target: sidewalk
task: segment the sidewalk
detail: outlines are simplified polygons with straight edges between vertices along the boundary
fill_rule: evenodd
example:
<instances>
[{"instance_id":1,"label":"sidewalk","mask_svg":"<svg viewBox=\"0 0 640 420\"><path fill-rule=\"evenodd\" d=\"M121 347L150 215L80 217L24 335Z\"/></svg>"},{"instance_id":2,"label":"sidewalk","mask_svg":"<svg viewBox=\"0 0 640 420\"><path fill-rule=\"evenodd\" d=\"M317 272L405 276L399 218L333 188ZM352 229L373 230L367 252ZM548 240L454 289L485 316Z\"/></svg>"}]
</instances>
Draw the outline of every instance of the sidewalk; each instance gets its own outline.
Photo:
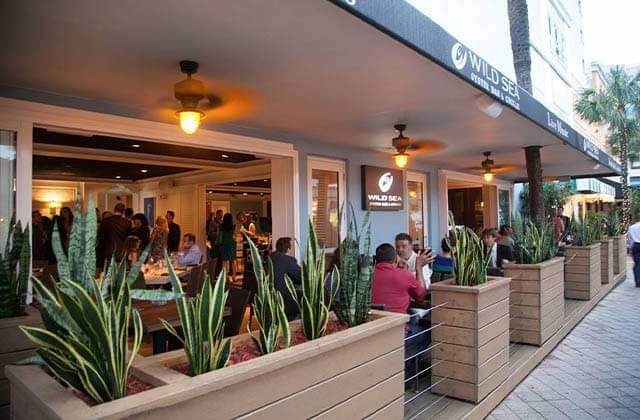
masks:
<instances>
[{"instance_id":1,"label":"sidewalk","mask_svg":"<svg viewBox=\"0 0 640 420\"><path fill-rule=\"evenodd\" d=\"M630 269L627 280L615 289L596 306L583 320L540 364L487 418L491 420L518 419L640 419L640 288L635 288Z\"/></svg>"}]
</instances>

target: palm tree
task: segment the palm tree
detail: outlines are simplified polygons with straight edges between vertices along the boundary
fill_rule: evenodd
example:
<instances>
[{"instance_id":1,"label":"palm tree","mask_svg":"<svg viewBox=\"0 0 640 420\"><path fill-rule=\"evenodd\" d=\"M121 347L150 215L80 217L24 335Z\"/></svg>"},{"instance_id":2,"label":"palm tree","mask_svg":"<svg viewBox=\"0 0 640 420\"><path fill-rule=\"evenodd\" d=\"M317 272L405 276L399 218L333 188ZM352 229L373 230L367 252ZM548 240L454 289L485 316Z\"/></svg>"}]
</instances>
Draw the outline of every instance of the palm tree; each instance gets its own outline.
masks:
<instances>
[{"instance_id":1,"label":"palm tree","mask_svg":"<svg viewBox=\"0 0 640 420\"><path fill-rule=\"evenodd\" d=\"M628 168L630 153L630 146L635 147L640 136L640 122L638 118L638 111L640 111L640 73L634 76L627 74L622 67L614 66L605 77L605 85L602 90L586 89L581 92L574 110L583 118L591 123L606 124L609 130L608 142L613 152L617 154L622 166L621 180L623 200L622 224L626 227L630 221L630 200L628 180ZM635 150L631 150L632 155Z\"/></svg>"},{"instance_id":2,"label":"palm tree","mask_svg":"<svg viewBox=\"0 0 640 420\"><path fill-rule=\"evenodd\" d=\"M514 67L516 75L517 84L532 95L531 70L531 55L529 21L527 0L508 0L508 14Z\"/></svg>"}]
</instances>

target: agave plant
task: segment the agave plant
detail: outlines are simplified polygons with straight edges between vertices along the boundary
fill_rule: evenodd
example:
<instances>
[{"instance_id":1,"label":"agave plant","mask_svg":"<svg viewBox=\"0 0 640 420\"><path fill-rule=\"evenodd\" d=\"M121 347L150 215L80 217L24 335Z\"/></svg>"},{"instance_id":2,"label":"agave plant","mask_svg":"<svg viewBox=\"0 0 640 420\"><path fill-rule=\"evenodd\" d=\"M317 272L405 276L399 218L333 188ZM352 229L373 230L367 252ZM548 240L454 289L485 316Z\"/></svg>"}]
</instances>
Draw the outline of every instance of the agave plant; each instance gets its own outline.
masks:
<instances>
[{"instance_id":1,"label":"agave plant","mask_svg":"<svg viewBox=\"0 0 640 420\"><path fill-rule=\"evenodd\" d=\"M351 327L368 322L371 297L371 282L373 270L373 259L371 255L371 225L368 211L365 215L359 232L353 209L351 206L346 238L340 243L340 281L336 309L336 314L340 322ZM364 253L361 257L360 251L362 243Z\"/></svg>"},{"instance_id":2,"label":"agave plant","mask_svg":"<svg viewBox=\"0 0 640 420\"><path fill-rule=\"evenodd\" d=\"M607 235L610 237L618 236L624 234L624 232L618 212L614 210L608 213L606 221Z\"/></svg>"},{"instance_id":3,"label":"agave plant","mask_svg":"<svg viewBox=\"0 0 640 420\"><path fill-rule=\"evenodd\" d=\"M601 228L599 227L594 214L589 212L585 218L579 217L573 219L571 223L571 229L572 245L579 246L588 246L594 243L595 241L601 238L597 236L601 233Z\"/></svg>"},{"instance_id":4,"label":"agave plant","mask_svg":"<svg viewBox=\"0 0 640 420\"><path fill-rule=\"evenodd\" d=\"M550 259L556 255L558 248L554 236L554 228L552 223L548 222L541 227L530 221L524 228L516 229L514 237L514 257L516 262L520 264L537 264Z\"/></svg>"},{"instance_id":5,"label":"agave plant","mask_svg":"<svg viewBox=\"0 0 640 420\"><path fill-rule=\"evenodd\" d=\"M28 225L23 231L20 221L16 223L12 221L8 232L6 245L4 250L0 256L0 318L13 317L25 314L26 298L26 294L30 268L30 237Z\"/></svg>"},{"instance_id":6,"label":"agave plant","mask_svg":"<svg viewBox=\"0 0 640 420\"><path fill-rule=\"evenodd\" d=\"M456 227L453 215L450 211L448 217L450 229L448 241L451 251L454 268L455 284L461 286L472 286L487 283L487 267L491 257L490 253L485 253L482 242L473 230L465 226L461 228Z\"/></svg>"},{"instance_id":7,"label":"agave plant","mask_svg":"<svg viewBox=\"0 0 640 420\"><path fill-rule=\"evenodd\" d=\"M116 266L112 266L110 281L100 284L93 277L89 279L91 286L86 288L79 282L64 278L49 291L38 279L33 279L33 284L43 311L48 315L49 323L56 327L44 329L26 326L20 327L27 337L36 344L37 360L30 360L43 363L60 382L90 397L98 403L109 401L124 397L131 367L140 347L143 331L143 325L138 311L132 308L131 295L126 272L126 267L123 263ZM133 326L132 346L128 346L130 326Z\"/></svg>"},{"instance_id":8,"label":"agave plant","mask_svg":"<svg viewBox=\"0 0 640 420\"><path fill-rule=\"evenodd\" d=\"M254 298L254 311L258 326L258 337L251 330L248 322L247 330L262 355L273 352L277 349L279 342L279 337L282 337L282 346L287 347L290 345L291 335L290 327L286 316L284 302L283 298L280 292L275 289L273 266L270 259L268 265L269 273L265 272L259 252L252 240L244 232L245 238L249 245L253 264L253 269L257 283L258 290Z\"/></svg>"},{"instance_id":9,"label":"agave plant","mask_svg":"<svg viewBox=\"0 0 640 420\"><path fill-rule=\"evenodd\" d=\"M191 375L196 376L226 366L231 352L231 341L223 338L224 325L223 320L225 304L227 299L228 293L225 289L226 272L223 270L219 275L213 289L207 272L201 292L192 301L183 294L181 283L170 262L168 266L169 275L174 291L181 296L176 300L182 331L178 332L172 325L163 319L161 321L167 330L182 343L189 362Z\"/></svg>"},{"instance_id":10,"label":"agave plant","mask_svg":"<svg viewBox=\"0 0 640 420\"><path fill-rule=\"evenodd\" d=\"M309 220L309 235L307 242L306 257L302 264L301 276L302 288L302 295L296 300L296 290L290 278L285 275L285 281L289 292L296 302L301 316L303 332L308 341L323 337L329 319L329 315L335 293L340 281L340 274L337 267L333 267L329 275L329 293L325 292L325 250L320 250L314 226L311 220Z\"/></svg>"}]
</instances>

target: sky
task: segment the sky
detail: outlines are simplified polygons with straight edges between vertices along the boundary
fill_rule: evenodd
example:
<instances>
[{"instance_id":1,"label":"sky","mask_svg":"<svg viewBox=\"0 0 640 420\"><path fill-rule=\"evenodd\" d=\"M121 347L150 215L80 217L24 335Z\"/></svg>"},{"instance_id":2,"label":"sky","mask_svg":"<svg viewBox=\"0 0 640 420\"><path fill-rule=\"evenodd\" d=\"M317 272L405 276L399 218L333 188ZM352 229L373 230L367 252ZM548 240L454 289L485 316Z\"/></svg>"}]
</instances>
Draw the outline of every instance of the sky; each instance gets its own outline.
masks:
<instances>
[{"instance_id":1,"label":"sky","mask_svg":"<svg viewBox=\"0 0 640 420\"><path fill-rule=\"evenodd\" d=\"M640 64L640 0L583 0L583 21L586 62L597 61L602 64Z\"/></svg>"}]
</instances>

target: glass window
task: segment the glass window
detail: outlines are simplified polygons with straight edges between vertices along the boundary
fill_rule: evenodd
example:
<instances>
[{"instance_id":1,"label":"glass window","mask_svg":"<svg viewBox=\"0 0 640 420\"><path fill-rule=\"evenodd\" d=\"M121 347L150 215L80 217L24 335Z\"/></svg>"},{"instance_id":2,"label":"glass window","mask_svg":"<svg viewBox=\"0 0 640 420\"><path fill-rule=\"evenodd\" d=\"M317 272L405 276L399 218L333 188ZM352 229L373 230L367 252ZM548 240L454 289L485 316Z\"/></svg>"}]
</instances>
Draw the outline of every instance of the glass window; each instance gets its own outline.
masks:
<instances>
[{"instance_id":1,"label":"glass window","mask_svg":"<svg viewBox=\"0 0 640 420\"><path fill-rule=\"evenodd\" d=\"M330 170L318 169L312 169L312 178L311 182L312 196L312 204L311 215L317 234L320 247L335 248L339 245L338 218L340 205L339 176L339 172Z\"/></svg>"},{"instance_id":2,"label":"glass window","mask_svg":"<svg viewBox=\"0 0 640 420\"><path fill-rule=\"evenodd\" d=\"M423 183L416 181L407 181L408 199L409 224L408 228L410 237L411 236L414 247L416 246L423 250L424 246L424 218L423 197L424 199Z\"/></svg>"},{"instance_id":3,"label":"glass window","mask_svg":"<svg viewBox=\"0 0 640 420\"><path fill-rule=\"evenodd\" d=\"M5 244L11 220L15 216L16 178L16 132L7 130L0 130L0 243Z\"/></svg>"},{"instance_id":4,"label":"glass window","mask_svg":"<svg viewBox=\"0 0 640 420\"><path fill-rule=\"evenodd\" d=\"M498 189L498 199L499 203L498 208L498 221L499 225L505 225L503 224L511 225L510 195L508 190L502 190Z\"/></svg>"}]
</instances>

